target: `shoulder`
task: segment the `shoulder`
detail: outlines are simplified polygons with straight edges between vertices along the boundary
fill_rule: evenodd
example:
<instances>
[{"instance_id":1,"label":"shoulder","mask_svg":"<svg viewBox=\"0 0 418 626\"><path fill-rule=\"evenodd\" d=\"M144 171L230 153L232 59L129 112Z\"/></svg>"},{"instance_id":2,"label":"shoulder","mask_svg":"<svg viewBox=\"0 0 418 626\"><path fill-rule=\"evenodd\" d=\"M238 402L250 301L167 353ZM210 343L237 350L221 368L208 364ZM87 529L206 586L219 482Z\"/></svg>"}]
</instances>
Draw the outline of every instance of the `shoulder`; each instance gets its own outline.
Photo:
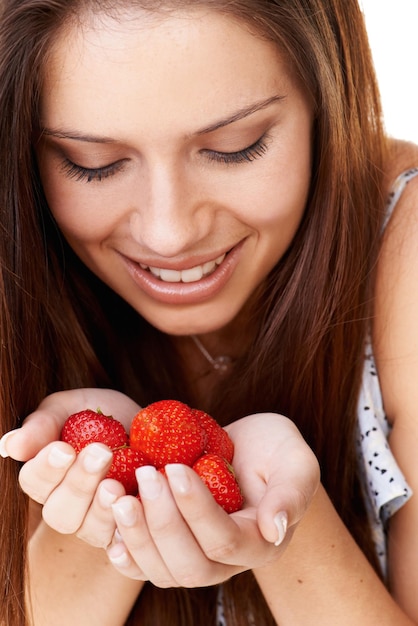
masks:
<instances>
[{"instance_id":1,"label":"shoulder","mask_svg":"<svg viewBox=\"0 0 418 626\"><path fill-rule=\"evenodd\" d=\"M401 416L410 415L412 408L418 426L418 414L416 410L418 406L418 216L418 176L408 182L397 202L384 233L378 262L375 298L375 312L373 322L373 344L386 413L392 424ZM418 146L403 142L394 142L391 147L391 152L386 173L388 194L394 182L401 173L418 166Z\"/></svg>"},{"instance_id":2,"label":"shoulder","mask_svg":"<svg viewBox=\"0 0 418 626\"><path fill-rule=\"evenodd\" d=\"M386 164L386 178L389 184L396 179L400 173L409 169L409 168L418 166L418 145L414 143L395 139L391 139L389 142L389 147Z\"/></svg>"},{"instance_id":3,"label":"shoulder","mask_svg":"<svg viewBox=\"0 0 418 626\"><path fill-rule=\"evenodd\" d=\"M418 457L416 453L418 437L418 176L409 181L399 198L384 233L378 262L373 325L373 345L384 410L391 425L389 440L391 450L402 472L413 492L418 493ZM411 610L418 611L418 600L414 591L418 584L418 564L411 556L418 552L418 537L416 530L418 523L418 500L412 498L391 519L388 536L390 581L393 592L400 601ZM386 173L388 194L394 182L402 172L418 167L418 146L401 142L393 143Z\"/></svg>"}]
</instances>

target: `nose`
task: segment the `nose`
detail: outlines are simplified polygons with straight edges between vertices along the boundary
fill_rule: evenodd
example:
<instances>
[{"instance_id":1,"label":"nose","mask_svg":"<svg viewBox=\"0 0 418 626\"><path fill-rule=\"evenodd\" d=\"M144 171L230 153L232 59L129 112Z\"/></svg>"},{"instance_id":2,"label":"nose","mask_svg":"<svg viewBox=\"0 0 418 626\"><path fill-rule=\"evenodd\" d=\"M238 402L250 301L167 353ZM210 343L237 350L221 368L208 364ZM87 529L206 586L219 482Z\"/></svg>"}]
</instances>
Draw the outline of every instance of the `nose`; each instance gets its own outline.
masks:
<instances>
[{"instance_id":1,"label":"nose","mask_svg":"<svg viewBox=\"0 0 418 626\"><path fill-rule=\"evenodd\" d=\"M156 164L152 167L148 167L146 173L141 178L138 191L135 195L135 205L130 222L131 234L136 241L157 255L168 258L178 255L185 251L200 239L204 237L209 227L207 210L203 199L199 198L198 185L192 181L184 166L175 164Z\"/></svg>"}]
</instances>

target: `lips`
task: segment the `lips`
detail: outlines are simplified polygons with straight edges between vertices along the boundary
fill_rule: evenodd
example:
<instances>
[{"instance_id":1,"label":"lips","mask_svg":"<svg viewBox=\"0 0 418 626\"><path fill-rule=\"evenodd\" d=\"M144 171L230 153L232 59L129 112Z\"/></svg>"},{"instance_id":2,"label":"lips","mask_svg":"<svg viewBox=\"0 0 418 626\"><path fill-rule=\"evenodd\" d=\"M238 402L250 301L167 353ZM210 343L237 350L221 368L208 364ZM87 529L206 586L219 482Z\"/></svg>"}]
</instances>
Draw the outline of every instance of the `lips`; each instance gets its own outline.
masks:
<instances>
[{"instance_id":1,"label":"lips","mask_svg":"<svg viewBox=\"0 0 418 626\"><path fill-rule=\"evenodd\" d=\"M224 253L215 259L207 262L206 263L182 270L178 270L148 266L144 264L140 264L141 268L150 272L154 276L163 282L174 283L190 283L199 281L203 278L212 274L215 270L224 260L226 255Z\"/></svg>"},{"instance_id":2,"label":"lips","mask_svg":"<svg viewBox=\"0 0 418 626\"><path fill-rule=\"evenodd\" d=\"M121 256L133 280L142 292L158 302L173 305L197 304L215 296L227 285L237 266L244 240L229 251L210 261L184 269L161 268L134 261L128 257Z\"/></svg>"}]
</instances>

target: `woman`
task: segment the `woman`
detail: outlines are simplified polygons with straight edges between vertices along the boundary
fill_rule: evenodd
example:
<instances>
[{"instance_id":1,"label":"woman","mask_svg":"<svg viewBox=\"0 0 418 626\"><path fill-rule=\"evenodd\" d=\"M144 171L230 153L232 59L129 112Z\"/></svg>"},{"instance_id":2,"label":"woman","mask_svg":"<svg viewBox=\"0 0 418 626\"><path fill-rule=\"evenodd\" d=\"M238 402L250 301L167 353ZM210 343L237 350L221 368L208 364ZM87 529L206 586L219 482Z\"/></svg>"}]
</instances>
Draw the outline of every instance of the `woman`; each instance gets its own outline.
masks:
<instances>
[{"instance_id":1,"label":"woman","mask_svg":"<svg viewBox=\"0 0 418 626\"><path fill-rule=\"evenodd\" d=\"M409 623L418 617L412 593L389 595L375 548L356 461L357 408L374 297L374 276L387 191L388 149L380 124L380 106L361 13L356 1L221 2L58 2L3 2L1 45L1 132L3 237L2 246L2 431L14 430L31 411L23 429L2 439L3 452L25 463L19 479L30 500L29 515L17 487L17 470L13 462L4 462L3 554L8 554L2 620L22 625L23 531L30 532L28 610L35 624L203 624L214 623L219 599L227 624ZM245 516L222 517L196 478L180 467L164 478L145 471L138 474L142 503L125 496L118 485L101 480L111 459L102 450L93 478L58 438L60 424L71 411L93 401L116 410L127 423L137 407L163 397L179 398L212 413L229 430L236 446L234 462L249 508L262 508L261 492L254 487L247 464L270 480L279 443L288 463L293 451L283 444L289 434L306 470L292 472L283 507L277 508L275 533L284 536L287 510L291 523L298 521L305 507L291 505L291 492L311 498L316 488L316 467L287 421L269 412L288 416L297 426L320 462L322 485L294 535L282 545L281 558L252 530L245 535ZM261 513L259 525L264 540L277 538ZM394 590L403 587L404 573L395 569ZM117 521L117 535L105 554L97 545L106 546ZM217 357L228 364L222 377L214 366ZM259 442L274 441L264 461ZM400 530L394 523L389 545L397 544Z\"/></svg>"}]
</instances>

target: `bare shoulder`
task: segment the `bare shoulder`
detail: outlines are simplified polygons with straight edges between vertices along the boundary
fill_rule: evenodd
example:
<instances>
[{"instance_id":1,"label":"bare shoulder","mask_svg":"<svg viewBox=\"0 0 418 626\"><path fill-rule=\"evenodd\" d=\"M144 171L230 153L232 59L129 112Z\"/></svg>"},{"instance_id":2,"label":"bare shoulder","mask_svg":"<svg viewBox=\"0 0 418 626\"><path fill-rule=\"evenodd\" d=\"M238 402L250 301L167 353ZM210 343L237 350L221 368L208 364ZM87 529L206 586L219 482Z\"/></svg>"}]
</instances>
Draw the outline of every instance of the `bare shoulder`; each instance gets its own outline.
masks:
<instances>
[{"instance_id":1,"label":"bare shoulder","mask_svg":"<svg viewBox=\"0 0 418 626\"><path fill-rule=\"evenodd\" d=\"M390 140L388 157L386 169L386 176L390 186L391 181L394 181L400 173L414 167L418 167L418 145L414 143L395 139Z\"/></svg>"},{"instance_id":2,"label":"bare shoulder","mask_svg":"<svg viewBox=\"0 0 418 626\"><path fill-rule=\"evenodd\" d=\"M392 424L400 416L415 414L418 404L418 315L418 176L409 181L398 201L384 233L378 264L375 300L375 312L373 324L373 340L386 412ZM388 169L389 187L402 172L418 166L418 146L401 141L393 145L392 154Z\"/></svg>"},{"instance_id":3,"label":"bare shoulder","mask_svg":"<svg viewBox=\"0 0 418 626\"><path fill-rule=\"evenodd\" d=\"M418 217L418 176L409 181L397 203L384 235L377 270L375 309L373 324L373 343L383 400L384 410L391 424L390 447L407 481L414 492L418 494L418 457L416 453L416 446L418 439ZM389 544L389 566L392 595L413 615L418 615L418 599L415 591L418 584L418 565L412 554L416 555L418 550L418 501L414 497L391 518L388 540ZM398 141L393 147L387 171L389 188L402 172L418 167L418 146Z\"/></svg>"},{"instance_id":4,"label":"bare shoulder","mask_svg":"<svg viewBox=\"0 0 418 626\"><path fill-rule=\"evenodd\" d=\"M418 176L409 181L401 195L395 207L384 236L381 257L381 267L389 259L393 260L393 255L400 260L402 253L415 252L418 234ZM409 170L418 168L418 145L404 141L392 140L386 170L387 187L389 192L399 175Z\"/></svg>"}]
</instances>

